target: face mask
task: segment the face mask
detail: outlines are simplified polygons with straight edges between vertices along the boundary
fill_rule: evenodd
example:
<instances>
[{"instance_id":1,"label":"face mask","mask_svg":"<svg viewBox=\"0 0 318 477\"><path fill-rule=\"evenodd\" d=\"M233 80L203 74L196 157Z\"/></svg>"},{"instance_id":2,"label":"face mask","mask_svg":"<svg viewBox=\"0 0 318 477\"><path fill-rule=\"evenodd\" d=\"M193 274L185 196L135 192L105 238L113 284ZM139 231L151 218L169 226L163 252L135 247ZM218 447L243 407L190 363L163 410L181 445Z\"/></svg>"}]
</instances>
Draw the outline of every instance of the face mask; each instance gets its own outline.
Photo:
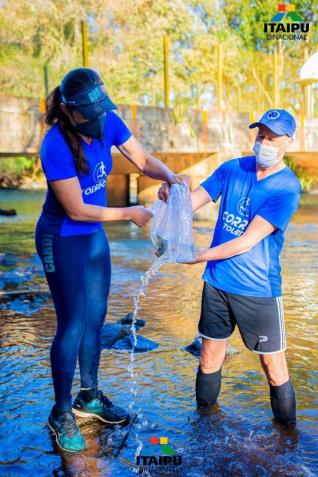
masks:
<instances>
[{"instance_id":1,"label":"face mask","mask_svg":"<svg viewBox=\"0 0 318 477\"><path fill-rule=\"evenodd\" d=\"M76 130L85 136L97 139L100 139L103 135L106 118L106 113L105 113L100 116L84 123L76 123Z\"/></svg>"},{"instance_id":2,"label":"face mask","mask_svg":"<svg viewBox=\"0 0 318 477\"><path fill-rule=\"evenodd\" d=\"M280 149L284 147L287 144L288 140L281 146L279 147L270 146L263 144L256 140L253 149L255 153L257 163L260 167L265 168L271 167L279 162L279 153Z\"/></svg>"}]
</instances>

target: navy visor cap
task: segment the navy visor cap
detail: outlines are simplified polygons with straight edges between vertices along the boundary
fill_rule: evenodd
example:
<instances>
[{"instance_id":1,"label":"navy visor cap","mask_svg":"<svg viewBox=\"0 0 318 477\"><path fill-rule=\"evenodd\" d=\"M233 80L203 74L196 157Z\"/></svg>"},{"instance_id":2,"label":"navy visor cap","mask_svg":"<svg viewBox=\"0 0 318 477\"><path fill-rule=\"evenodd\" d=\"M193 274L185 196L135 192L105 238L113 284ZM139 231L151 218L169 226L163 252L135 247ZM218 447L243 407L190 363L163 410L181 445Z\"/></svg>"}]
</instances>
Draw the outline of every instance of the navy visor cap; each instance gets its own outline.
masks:
<instances>
[{"instance_id":1,"label":"navy visor cap","mask_svg":"<svg viewBox=\"0 0 318 477\"><path fill-rule=\"evenodd\" d=\"M60 89L62 101L67 105L77 110L87 119L94 119L109 110L118 109L116 105L112 102L102 81L100 80L95 81L97 75L95 71L87 68L78 68L78 69L70 71L61 82ZM85 75L88 79L87 84L75 94L70 95L66 93L66 85L69 80L77 75Z\"/></svg>"}]
</instances>

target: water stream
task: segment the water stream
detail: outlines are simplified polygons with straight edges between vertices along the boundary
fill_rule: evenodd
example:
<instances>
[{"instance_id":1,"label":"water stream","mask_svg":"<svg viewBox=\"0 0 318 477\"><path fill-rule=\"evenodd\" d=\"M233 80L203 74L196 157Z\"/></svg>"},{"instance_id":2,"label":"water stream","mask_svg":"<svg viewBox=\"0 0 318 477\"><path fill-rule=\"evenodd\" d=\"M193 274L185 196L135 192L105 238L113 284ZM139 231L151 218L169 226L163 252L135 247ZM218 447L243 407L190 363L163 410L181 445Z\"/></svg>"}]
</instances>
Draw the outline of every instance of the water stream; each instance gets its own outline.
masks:
<instances>
[{"instance_id":1,"label":"water stream","mask_svg":"<svg viewBox=\"0 0 318 477\"><path fill-rule=\"evenodd\" d=\"M150 267L140 278L141 284L134 298L134 305L133 318L131 328L133 340L133 346L130 355L130 362L128 368L133 385L130 389L132 396L132 400L129 404L128 407L131 413L133 413L135 401L134 400L138 393L138 372L134 370L135 357L135 353L134 351L137 344L137 337L136 324L138 313L141 307L141 297L145 297L145 293L150 279L155 277L159 271L165 260L158 256ZM137 412L137 418L136 429L137 427L136 437L137 449L136 447L135 457L139 456L143 446L142 442L139 438L139 432L141 428L141 424L140 421L143 416L140 405ZM147 426L147 423L143 424Z\"/></svg>"}]
</instances>

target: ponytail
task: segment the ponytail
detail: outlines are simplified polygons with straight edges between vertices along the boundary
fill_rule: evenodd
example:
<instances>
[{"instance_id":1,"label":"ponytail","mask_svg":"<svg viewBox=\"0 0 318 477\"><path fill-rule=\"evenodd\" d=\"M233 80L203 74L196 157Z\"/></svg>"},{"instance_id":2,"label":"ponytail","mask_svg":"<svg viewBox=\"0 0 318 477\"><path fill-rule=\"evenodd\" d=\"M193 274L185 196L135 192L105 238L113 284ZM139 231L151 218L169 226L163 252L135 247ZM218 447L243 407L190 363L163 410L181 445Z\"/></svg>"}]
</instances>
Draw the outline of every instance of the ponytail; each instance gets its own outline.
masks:
<instances>
[{"instance_id":1,"label":"ponytail","mask_svg":"<svg viewBox=\"0 0 318 477\"><path fill-rule=\"evenodd\" d=\"M83 149L80 140L80 138L68 117L63 111L60 105L62 101L59 85L50 93L46 99L46 112L44 118L45 122L48 126L52 126L58 124L63 135L72 153L76 160L76 168L79 173L87 174L89 171L89 167L85 157Z\"/></svg>"}]
</instances>

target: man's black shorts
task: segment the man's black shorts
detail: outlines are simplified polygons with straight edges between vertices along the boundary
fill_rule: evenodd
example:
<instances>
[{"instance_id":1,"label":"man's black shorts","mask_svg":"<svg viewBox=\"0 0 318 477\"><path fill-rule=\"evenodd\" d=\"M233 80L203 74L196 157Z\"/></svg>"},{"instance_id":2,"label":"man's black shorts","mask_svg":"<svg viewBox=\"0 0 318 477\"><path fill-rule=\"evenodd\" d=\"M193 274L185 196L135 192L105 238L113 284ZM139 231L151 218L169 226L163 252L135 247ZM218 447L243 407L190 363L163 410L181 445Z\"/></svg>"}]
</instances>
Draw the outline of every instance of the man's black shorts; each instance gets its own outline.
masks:
<instances>
[{"instance_id":1,"label":"man's black shorts","mask_svg":"<svg viewBox=\"0 0 318 477\"><path fill-rule=\"evenodd\" d=\"M200 335L204 338L219 341L228 339L232 334L237 323L242 338L245 345L249 350L261 354L271 354L280 352L286 350L286 343L282 297L257 297L245 296L224 292L204 282L202 297L200 322L198 326Z\"/></svg>"}]
</instances>

